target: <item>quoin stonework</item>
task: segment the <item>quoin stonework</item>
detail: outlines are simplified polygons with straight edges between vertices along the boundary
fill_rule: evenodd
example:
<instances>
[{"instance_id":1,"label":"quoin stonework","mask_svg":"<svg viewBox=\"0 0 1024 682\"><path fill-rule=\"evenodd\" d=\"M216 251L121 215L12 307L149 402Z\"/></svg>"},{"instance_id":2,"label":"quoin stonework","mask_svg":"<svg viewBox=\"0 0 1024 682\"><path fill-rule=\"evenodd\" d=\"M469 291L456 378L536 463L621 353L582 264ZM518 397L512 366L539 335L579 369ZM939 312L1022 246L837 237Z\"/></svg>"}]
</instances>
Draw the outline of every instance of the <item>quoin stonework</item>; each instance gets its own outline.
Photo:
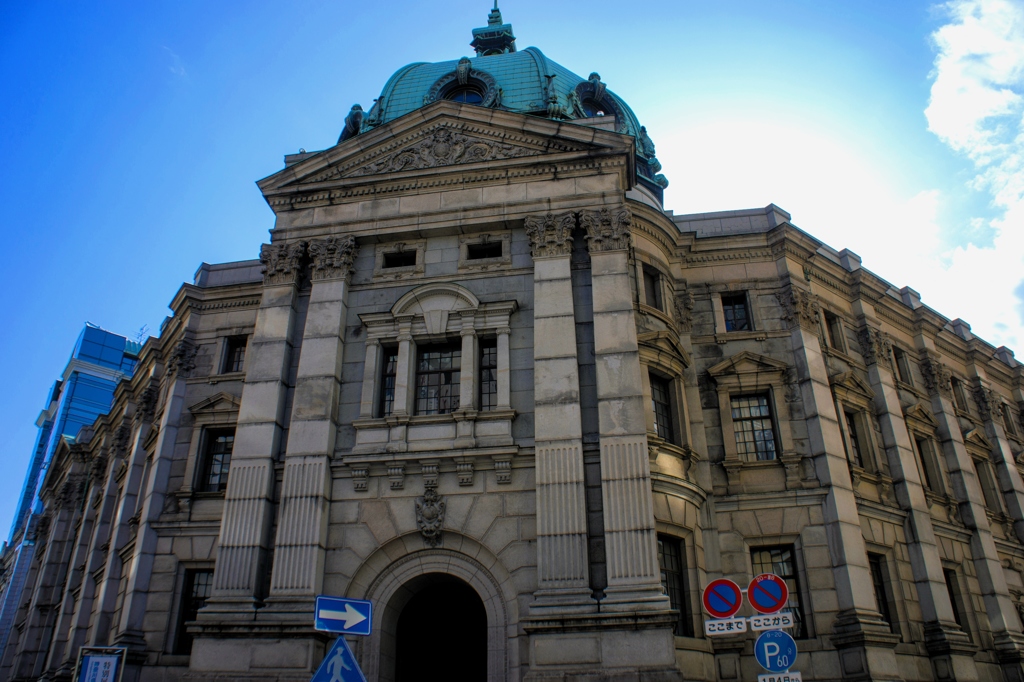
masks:
<instances>
[{"instance_id":1,"label":"quoin stonework","mask_svg":"<svg viewBox=\"0 0 1024 682\"><path fill-rule=\"evenodd\" d=\"M372 107L353 106L332 149L286 156L284 169L258 183L277 219L268 244L253 244L254 260L202 266L171 300L173 314L139 352L134 374L118 383L111 412L56 449L39 491L43 512L30 530L34 552L0 664L0 679L70 680L79 646L127 646L126 681L308 680L334 639L313 627L313 600L321 593L373 601L372 635L351 642L367 679L529 680L753 680L759 672L749 636L705 637L699 592L716 577L745 584L764 571L786 579L803 680L1024 680L1024 482L1024 371L1009 349L989 346L960 319L950 320L864 268L856 254L831 248L795 226L780 207L677 216L661 204L666 180L648 132L599 74L574 75L534 48L521 49L497 8L472 35L476 56L406 66L395 72Z\"/></svg>"}]
</instances>

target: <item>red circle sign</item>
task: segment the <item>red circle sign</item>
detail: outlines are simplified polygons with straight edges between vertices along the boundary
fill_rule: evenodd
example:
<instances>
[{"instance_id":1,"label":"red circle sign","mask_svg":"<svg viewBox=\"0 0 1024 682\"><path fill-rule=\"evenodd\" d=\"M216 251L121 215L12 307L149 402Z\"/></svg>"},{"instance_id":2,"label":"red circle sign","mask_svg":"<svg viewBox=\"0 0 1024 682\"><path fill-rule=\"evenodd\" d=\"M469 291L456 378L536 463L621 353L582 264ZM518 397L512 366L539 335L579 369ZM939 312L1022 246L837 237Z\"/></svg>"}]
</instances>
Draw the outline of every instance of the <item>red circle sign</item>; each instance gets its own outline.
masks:
<instances>
[{"instance_id":1,"label":"red circle sign","mask_svg":"<svg viewBox=\"0 0 1024 682\"><path fill-rule=\"evenodd\" d=\"M742 604L742 596L740 587L734 582L728 579L716 579L707 585L704 590L702 599L705 610L715 618L729 618L738 612Z\"/></svg>"},{"instance_id":2,"label":"red circle sign","mask_svg":"<svg viewBox=\"0 0 1024 682\"><path fill-rule=\"evenodd\" d=\"M788 587L784 579L771 573L757 575L750 583L747 592L747 598L753 608L763 614L771 614L777 612L787 605L789 594Z\"/></svg>"}]
</instances>

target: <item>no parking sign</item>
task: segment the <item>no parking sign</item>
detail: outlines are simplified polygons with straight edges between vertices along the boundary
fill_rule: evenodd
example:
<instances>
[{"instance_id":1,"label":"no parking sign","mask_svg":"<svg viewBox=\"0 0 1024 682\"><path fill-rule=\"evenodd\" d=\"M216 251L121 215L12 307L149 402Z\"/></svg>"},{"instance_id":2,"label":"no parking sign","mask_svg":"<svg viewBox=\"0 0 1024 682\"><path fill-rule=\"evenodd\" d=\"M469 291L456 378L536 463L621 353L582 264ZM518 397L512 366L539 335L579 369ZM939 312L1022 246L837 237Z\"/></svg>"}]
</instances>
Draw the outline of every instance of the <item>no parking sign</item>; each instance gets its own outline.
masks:
<instances>
[{"instance_id":1,"label":"no parking sign","mask_svg":"<svg viewBox=\"0 0 1024 682\"><path fill-rule=\"evenodd\" d=\"M770 614L775 613L782 609L788 601L788 587L783 578L771 573L757 575L750 583L747 592L747 598L754 609L763 614Z\"/></svg>"},{"instance_id":2,"label":"no parking sign","mask_svg":"<svg viewBox=\"0 0 1024 682\"><path fill-rule=\"evenodd\" d=\"M716 579L707 585L704 590L702 599L705 610L715 618L730 618L738 612L742 604L742 595L740 587L734 582L728 579Z\"/></svg>"}]
</instances>

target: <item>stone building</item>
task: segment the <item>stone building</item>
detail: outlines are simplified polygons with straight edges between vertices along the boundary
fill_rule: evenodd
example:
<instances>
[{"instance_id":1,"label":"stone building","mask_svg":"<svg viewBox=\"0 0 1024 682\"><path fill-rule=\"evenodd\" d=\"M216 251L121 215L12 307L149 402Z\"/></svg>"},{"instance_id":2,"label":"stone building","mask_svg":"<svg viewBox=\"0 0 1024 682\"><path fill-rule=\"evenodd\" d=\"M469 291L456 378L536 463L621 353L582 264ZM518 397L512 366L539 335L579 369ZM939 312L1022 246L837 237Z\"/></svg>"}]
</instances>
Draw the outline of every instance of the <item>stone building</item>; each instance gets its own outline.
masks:
<instances>
[{"instance_id":1,"label":"stone building","mask_svg":"<svg viewBox=\"0 0 1024 682\"><path fill-rule=\"evenodd\" d=\"M259 260L203 266L175 296L159 337L144 344L134 376L119 385L111 413L57 453L43 486L46 514L31 578L0 672L12 680L69 679L79 645L127 646L130 680L305 680L320 662L330 637L313 629L313 598L322 593L373 600L373 635L352 643L369 680L403 680L430 673L455 680L645 679L750 680L758 673L750 636L704 637L699 590L717 576L743 583L769 570L788 580L800 654L793 668L809 680L1020 680L1024 674L1022 628L1024 370L1007 348L995 348L923 304L912 288L896 288L797 227L780 207L680 216L662 208L663 177L646 129L596 73L581 79L531 48L520 51L497 9L472 38L477 57L399 69L368 113L354 106L336 147L286 157L284 170L258 183L277 221Z\"/></svg>"}]
</instances>

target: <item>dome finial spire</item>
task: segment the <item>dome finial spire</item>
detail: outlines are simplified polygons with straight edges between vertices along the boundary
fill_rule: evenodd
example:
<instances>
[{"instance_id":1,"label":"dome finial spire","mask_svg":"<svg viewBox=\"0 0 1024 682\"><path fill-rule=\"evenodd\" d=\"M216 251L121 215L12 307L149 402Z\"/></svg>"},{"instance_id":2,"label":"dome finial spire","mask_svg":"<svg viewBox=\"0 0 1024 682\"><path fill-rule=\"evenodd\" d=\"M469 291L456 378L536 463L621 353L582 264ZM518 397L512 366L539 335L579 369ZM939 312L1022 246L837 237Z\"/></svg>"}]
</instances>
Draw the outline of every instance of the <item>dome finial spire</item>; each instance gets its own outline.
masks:
<instances>
[{"instance_id":1,"label":"dome finial spire","mask_svg":"<svg viewBox=\"0 0 1024 682\"><path fill-rule=\"evenodd\" d=\"M512 30L512 26L503 22L502 16L498 4L498 0L495 0L494 5L488 16L488 25L484 27L473 29L473 40L470 44L476 51L477 56L483 56L516 52L515 39Z\"/></svg>"}]
</instances>

